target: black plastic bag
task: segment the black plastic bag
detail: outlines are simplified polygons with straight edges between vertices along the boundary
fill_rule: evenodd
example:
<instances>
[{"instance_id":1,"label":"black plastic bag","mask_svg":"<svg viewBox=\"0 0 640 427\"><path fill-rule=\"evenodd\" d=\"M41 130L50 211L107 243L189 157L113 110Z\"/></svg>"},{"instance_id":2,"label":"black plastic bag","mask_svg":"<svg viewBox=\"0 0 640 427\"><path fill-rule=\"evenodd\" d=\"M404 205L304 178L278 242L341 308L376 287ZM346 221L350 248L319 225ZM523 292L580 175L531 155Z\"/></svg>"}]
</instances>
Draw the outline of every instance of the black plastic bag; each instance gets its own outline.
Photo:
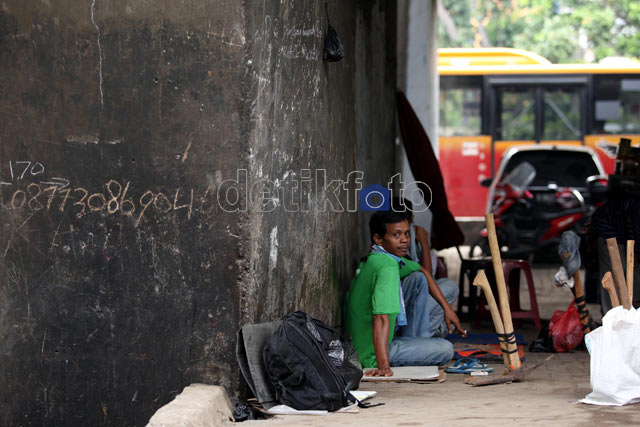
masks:
<instances>
[{"instance_id":1,"label":"black plastic bag","mask_svg":"<svg viewBox=\"0 0 640 427\"><path fill-rule=\"evenodd\" d=\"M531 352L540 352L555 353L549 332L549 324L550 323L546 322L540 332L538 337L531 344L529 350Z\"/></svg>"},{"instance_id":2,"label":"black plastic bag","mask_svg":"<svg viewBox=\"0 0 640 427\"><path fill-rule=\"evenodd\" d=\"M243 403L239 402L235 407L233 412L234 422L241 422L251 420L257 420L266 418L265 415L260 412L247 403Z\"/></svg>"},{"instance_id":3,"label":"black plastic bag","mask_svg":"<svg viewBox=\"0 0 640 427\"><path fill-rule=\"evenodd\" d=\"M328 11L328 5L325 1L325 6L327 18L328 26L327 32L325 36L324 43L323 60L329 62L336 62L341 60L344 56L344 48L338 35L336 31L332 26L330 22Z\"/></svg>"}]
</instances>

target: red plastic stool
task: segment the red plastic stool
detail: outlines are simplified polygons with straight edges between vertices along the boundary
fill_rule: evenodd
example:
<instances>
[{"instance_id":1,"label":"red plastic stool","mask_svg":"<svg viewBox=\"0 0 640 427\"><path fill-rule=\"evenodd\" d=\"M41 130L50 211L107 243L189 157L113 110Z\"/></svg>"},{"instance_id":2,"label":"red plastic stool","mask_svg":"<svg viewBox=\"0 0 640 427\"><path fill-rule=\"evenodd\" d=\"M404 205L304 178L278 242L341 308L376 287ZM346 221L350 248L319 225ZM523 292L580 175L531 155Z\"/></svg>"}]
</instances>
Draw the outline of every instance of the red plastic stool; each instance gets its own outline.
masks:
<instances>
[{"instance_id":1,"label":"red plastic stool","mask_svg":"<svg viewBox=\"0 0 640 427\"><path fill-rule=\"evenodd\" d=\"M542 327L535 292L535 288L529 263L525 260L503 260L502 265L508 292L512 319L533 319L535 326L539 331ZM520 271L523 271L525 276L529 293L531 309L527 310L523 310L520 305ZM486 308L486 296L482 294L476 313L476 326L482 318L489 318L490 314ZM499 299L494 287L494 294L497 300Z\"/></svg>"}]
</instances>

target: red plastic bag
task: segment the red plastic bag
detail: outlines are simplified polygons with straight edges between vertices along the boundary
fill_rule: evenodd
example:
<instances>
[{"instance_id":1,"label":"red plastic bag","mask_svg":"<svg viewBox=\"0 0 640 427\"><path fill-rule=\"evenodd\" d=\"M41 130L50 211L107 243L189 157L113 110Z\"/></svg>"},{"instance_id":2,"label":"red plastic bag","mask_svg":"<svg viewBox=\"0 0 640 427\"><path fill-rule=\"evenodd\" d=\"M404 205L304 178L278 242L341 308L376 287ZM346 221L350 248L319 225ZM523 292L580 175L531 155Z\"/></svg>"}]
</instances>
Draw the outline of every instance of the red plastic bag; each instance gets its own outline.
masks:
<instances>
[{"instance_id":1,"label":"red plastic bag","mask_svg":"<svg viewBox=\"0 0 640 427\"><path fill-rule=\"evenodd\" d=\"M563 311L559 310L555 312L550 321L549 326L549 332L555 352L566 352L571 350L578 346L582 341L583 337L582 327L577 309L574 304L575 299L570 305L567 311Z\"/></svg>"}]
</instances>

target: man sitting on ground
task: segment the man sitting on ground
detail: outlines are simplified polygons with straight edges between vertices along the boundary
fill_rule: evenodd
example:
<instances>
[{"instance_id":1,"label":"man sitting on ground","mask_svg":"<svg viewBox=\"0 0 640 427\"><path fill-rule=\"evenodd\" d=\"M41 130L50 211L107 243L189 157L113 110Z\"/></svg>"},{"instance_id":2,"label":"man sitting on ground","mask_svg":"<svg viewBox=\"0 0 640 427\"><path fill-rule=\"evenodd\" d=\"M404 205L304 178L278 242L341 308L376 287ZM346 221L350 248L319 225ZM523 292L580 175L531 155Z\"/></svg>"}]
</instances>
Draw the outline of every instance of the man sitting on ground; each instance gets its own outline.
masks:
<instances>
[{"instance_id":1,"label":"man sitting on ground","mask_svg":"<svg viewBox=\"0 0 640 427\"><path fill-rule=\"evenodd\" d=\"M414 223L413 206L412 202L407 199L402 199L402 204L399 198L394 198L392 202L392 209L398 212L404 212L409 223L410 231L410 243L407 258L417 262L426 269L429 274L434 278L439 288L448 300L450 295L457 295L458 291L458 285L447 277L436 278L436 268L438 265L438 258L434 251L431 250L430 236L426 229ZM442 307L434 303L435 306L429 315L439 318L443 318ZM446 330L446 325L442 321L441 327Z\"/></svg>"},{"instance_id":2,"label":"man sitting on ground","mask_svg":"<svg viewBox=\"0 0 640 427\"><path fill-rule=\"evenodd\" d=\"M373 214L369 224L373 248L362 261L356 273L347 296L345 311L345 324L364 368L375 368L365 373L374 376L393 376L390 366L412 366L443 365L449 362L453 356L453 345L442 337L447 329L450 334L455 329L462 331L458 318L451 306L458 296L458 289L454 288L445 296L430 273L418 263L406 259L410 242L409 222L404 212L380 211ZM445 332L440 326L445 323Z\"/></svg>"}]
</instances>

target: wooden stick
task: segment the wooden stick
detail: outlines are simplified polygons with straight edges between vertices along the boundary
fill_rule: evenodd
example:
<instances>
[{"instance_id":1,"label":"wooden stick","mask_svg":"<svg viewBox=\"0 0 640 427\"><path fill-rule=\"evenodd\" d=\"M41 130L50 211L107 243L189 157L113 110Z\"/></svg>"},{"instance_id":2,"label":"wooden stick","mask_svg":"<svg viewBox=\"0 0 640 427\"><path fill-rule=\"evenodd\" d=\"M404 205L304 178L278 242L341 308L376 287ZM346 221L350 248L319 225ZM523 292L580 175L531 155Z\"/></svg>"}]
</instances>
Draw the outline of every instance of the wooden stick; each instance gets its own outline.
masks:
<instances>
[{"instance_id":1,"label":"wooden stick","mask_svg":"<svg viewBox=\"0 0 640 427\"><path fill-rule=\"evenodd\" d=\"M515 370L510 374L501 376L479 377L472 376L465 378L465 384L469 384L473 386L480 386L522 381L534 370L554 357L556 354L551 354L550 356L532 366L526 368L522 367Z\"/></svg>"},{"instance_id":2,"label":"wooden stick","mask_svg":"<svg viewBox=\"0 0 640 427\"><path fill-rule=\"evenodd\" d=\"M612 238L606 239L608 250L610 257L614 281L616 288L617 294L624 308L629 309L631 305L628 299L628 293L623 269L616 238Z\"/></svg>"},{"instance_id":3,"label":"wooden stick","mask_svg":"<svg viewBox=\"0 0 640 427\"><path fill-rule=\"evenodd\" d=\"M489 282L484 271L485 270L480 270L473 281L473 285L481 288L484 293L494 324L502 352L505 368L505 374L511 371L511 366L509 354L507 352L508 348L504 338L504 326Z\"/></svg>"},{"instance_id":4,"label":"wooden stick","mask_svg":"<svg viewBox=\"0 0 640 427\"><path fill-rule=\"evenodd\" d=\"M579 270L573 274L574 282L574 288L573 288L576 301L576 307L578 311L584 334L591 332L590 326L592 319L588 311L584 297L584 292L580 274Z\"/></svg>"},{"instance_id":5,"label":"wooden stick","mask_svg":"<svg viewBox=\"0 0 640 427\"><path fill-rule=\"evenodd\" d=\"M508 337L506 338L507 350L509 352L510 366L512 370L520 367L521 365L517 349L517 344L515 338L508 297L505 279L502 264L493 214L488 212L485 217L487 227L488 237L496 281L502 316L505 333Z\"/></svg>"},{"instance_id":6,"label":"wooden stick","mask_svg":"<svg viewBox=\"0 0 640 427\"><path fill-rule=\"evenodd\" d=\"M628 289L629 299L631 306L633 306L634 278L634 240L627 240L627 245L626 262L627 270L626 284Z\"/></svg>"},{"instance_id":7,"label":"wooden stick","mask_svg":"<svg viewBox=\"0 0 640 427\"><path fill-rule=\"evenodd\" d=\"M612 277L611 272L606 272L602 279L602 284L604 288L608 291L613 308L620 305L620 304L615 288Z\"/></svg>"}]
</instances>

